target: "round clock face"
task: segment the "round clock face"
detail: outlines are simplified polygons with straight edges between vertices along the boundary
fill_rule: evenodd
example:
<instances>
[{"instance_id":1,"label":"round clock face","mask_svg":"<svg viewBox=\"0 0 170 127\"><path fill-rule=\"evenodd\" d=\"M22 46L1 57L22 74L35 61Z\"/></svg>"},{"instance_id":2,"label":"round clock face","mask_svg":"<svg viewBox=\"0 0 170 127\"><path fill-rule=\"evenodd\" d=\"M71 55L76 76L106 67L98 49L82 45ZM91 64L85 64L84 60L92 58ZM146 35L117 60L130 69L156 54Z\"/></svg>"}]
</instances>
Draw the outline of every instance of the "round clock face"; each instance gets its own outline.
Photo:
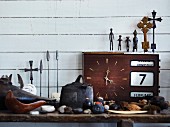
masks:
<instances>
[{"instance_id":1,"label":"round clock face","mask_svg":"<svg viewBox=\"0 0 170 127\"><path fill-rule=\"evenodd\" d=\"M126 70L127 66L125 60L115 56L114 58L110 56L104 56L100 55L102 56L94 57L91 59L89 59L88 64L85 65L86 70L84 74L85 74L85 78L87 82L93 85L95 95L93 96L96 98L100 96L104 98L106 100L118 100L118 98L126 98L126 96L130 96L128 95L130 94L125 92L128 86L129 82L129 71Z\"/></svg>"}]
</instances>

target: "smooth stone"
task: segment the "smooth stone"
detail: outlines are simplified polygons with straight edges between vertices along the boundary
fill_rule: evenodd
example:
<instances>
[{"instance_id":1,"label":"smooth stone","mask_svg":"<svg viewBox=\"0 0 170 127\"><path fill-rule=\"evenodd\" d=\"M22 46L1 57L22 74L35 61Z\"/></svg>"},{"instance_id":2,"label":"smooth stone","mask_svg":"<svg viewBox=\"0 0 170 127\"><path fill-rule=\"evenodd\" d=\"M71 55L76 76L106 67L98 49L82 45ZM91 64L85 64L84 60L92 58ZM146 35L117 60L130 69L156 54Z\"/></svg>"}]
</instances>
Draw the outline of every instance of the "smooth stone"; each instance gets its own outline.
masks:
<instances>
[{"instance_id":1,"label":"smooth stone","mask_svg":"<svg viewBox=\"0 0 170 127\"><path fill-rule=\"evenodd\" d=\"M93 112L89 109L85 109L87 110L84 110L84 114L91 114Z\"/></svg>"},{"instance_id":2,"label":"smooth stone","mask_svg":"<svg viewBox=\"0 0 170 127\"><path fill-rule=\"evenodd\" d=\"M55 107L50 105L43 105L42 107L41 105L41 110L45 112L54 112L55 111Z\"/></svg>"},{"instance_id":3,"label":"smooth stone","mask_svg":"<svg viewBox=\"0 0 170 127\"><path fill-rule=\"evenodd\" d=\"M59 113L64 113L66 111L64 110L66 107L66 105L62 105L64 106L60 106L58 109Z\"/></svg>"},{"instance_id":4,"label":"smooth stone","mask_svg":"<svg viewBox=\"0 0 170 127\"><path fill-rule=\"evenodd\" d=\"M83 113L83 109L81 108L77 108L73 109L73 111L75 114L79 114Z\"/></svg>"},{"instance_id":5,"label":"smooth stone","mask_svg":"<svg viewBox=\"0 0 170 127\"><path fill-rule=\"evenodd\" d=\"M109 105L104 105L104 107L106 111L109 110Z\"/></svg>"},{"instance_id":6,"label":"smooth stone","mask_svg":"<svg viewBox=\"0 0 170 127\"><path fill-rule=\"evenodd\" d=\"M67 114L72 114L73 112L72 108L67 106L64 108L64 113Z\"/></svg>"}]
</instances>

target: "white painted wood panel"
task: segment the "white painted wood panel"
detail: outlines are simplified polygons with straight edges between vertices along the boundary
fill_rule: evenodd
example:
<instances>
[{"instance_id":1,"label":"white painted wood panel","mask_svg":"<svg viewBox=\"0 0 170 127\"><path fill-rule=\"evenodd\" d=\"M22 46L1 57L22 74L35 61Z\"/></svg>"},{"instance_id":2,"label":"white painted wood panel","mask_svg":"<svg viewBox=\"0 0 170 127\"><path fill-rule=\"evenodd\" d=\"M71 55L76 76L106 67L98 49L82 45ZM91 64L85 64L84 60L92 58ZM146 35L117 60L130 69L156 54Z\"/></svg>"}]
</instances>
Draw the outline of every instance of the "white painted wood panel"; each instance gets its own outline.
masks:
<instances>
[{"instance_id":1,"label":"white painted wood panel","mask_svg":"<svg viewBox=\"0 0 170 127\"><path fill-rule=\"evenodd\" d=\"M159 82L160 86L163 87L168 88L166 87L170 88L170 70L162 70L160 71Z\"/></svg>"},{"instance_id":2,"label":"white painted wood panel","mask_svg":"<svg viewBox=\"0 0 170 127\"><path fill-rule=\"evenodd\" d=\"M165 88L160 88L160 94L159 95L164 97L166 101L170 101L170 93L169 89Z\"/></svg>"},{"instance_id":3,"label":"white painted wood panel","mask_svg":"<svg viewBox=\"0 0 170 127\"><path fill-rule=\"evenodd\" d=\"M1 62L0 65L0 69L14 69L16 70L28 68L30 67L29 62L31 60L33 60L33 68L40 68L40 60L42 60L43 65L43 69L47 69L48 67L48 63L46 57L46 51L42 51L44 52L10 52L12 53L8 52L9 53L0 52L0 58ZM81 70L82 68L82 55L83 55L81 51L75 52L66 52L58 51L58 69L61 70ZM169 58L170 52L156 52L156 54L159 54L160 62L159 61L160 69L167 70L165 69L170 69L170 62ZM49 51L50 57L49 61L49 65L51 70L56 70L57 68L56 51ZM126 52L126 54L136 54L136 52ZM143 52L140 53L143 54ZM153 54L152 52L151 54ZM138 53L139 55L139 52Z\"/></svg>"},{"instance_id":4,"label":"white painted wood panel","mask_svg":"<svg viewBox=\"0 0 170 127\"><path fill-rule=\"evenodd\" d=\"M51 34L55 34L59 35L66 34L70 35L71 34L78 34L76 35L83 34L109 34L110 32L110 28L113 28L113 33L119 34L123 34L132 33L135 29L139 32L137 33L142 33L142 32L137 26L138 23L142 20L143 16L139 17L122 17L102 18L0 18L0 35L3 34ZM170 33L170 17L163 17L163 19L161 23L157 22L157 28L154 33ZM151 29L149 33L153 33Z\"/></svg>"},{"instance_id":5,"label":"white painted wood panel","mask_svg":"<svg viewBox=\"0 0 170 127\"><path fill-rule=\"evenodd\" d=\"M53 35L26 35L2 35L4 36L0 36L0 40L1 44L0 49L1 52L8 52L15 51L19 52L30 51L46 51L48 50L53 51L57 50L64 51L109 51L109 47L110 43L108 37L108 35L59 35L61 36ZM155 37L155 41L157 45L157 47L156 51L170 51L170 35L166 34L164 35L156 35ZM141 47L141 43L143 40L143 35L138 35L138 41L139 39L138 46L138 51L143 51ZM114 51L117 51L118 42L117 41L119 35L115 35L114 46ZM121 36L124 36L122 37L123 41L125 41L126 36L130 36L131 41L133 37L133 35L131 34L126 34ZM126 46L125 42L123 42L122 43L122 51L126 51ZM149 36L148 34L148 39L152 44L152 34L151 34ZM132 51L132 41L130 44L130 51Z\"/></svg>"},{"instance_id":6,"label":"white painted wood panel","mask_svg":"<svg viewBox=\"0 0 170 127\"><path fill-rule=\"evenodd\" d=\"M0 17L56 17L54 16L61 17L80 17L78 16L85 17L97 17L118 16L140 16L152 14L150 12L154 9L158 12L157 16L168 16L169 14L169 8L170 4L169 0L144 0L140 1L132 0L125 0L127 1L121 0L107 0L107 3L102 0L63 0L51 1L46 0L42 1L1 1L0 8Z\"/></svg>"},{"instance_id":7,"label":"white painted wood panel","mask_svg":"<svg viewBox=\"0 0 170 127\"><path fill-rule=\"evenodd\" d=\"M45 52L27 52L3 53L1 51L0 56L0 61L1 59L0 65L0 69L17 69L15 70L28 68L30 67L29 62L31 59L33 62L33 68L40 68L40 60L42 60L43 65L43 69L47 69L48 67L48 63L46 57L46 52L48 51L43 51ZM73 69L71 70L78 69L82 69L82 52L77 52L71 53L73 52L67 52L63 53L59 51L58 52L58 69ZM50 56L49 63L50 69L57 69L56 51L49 51Z\"/></svg>"}]
</instances>

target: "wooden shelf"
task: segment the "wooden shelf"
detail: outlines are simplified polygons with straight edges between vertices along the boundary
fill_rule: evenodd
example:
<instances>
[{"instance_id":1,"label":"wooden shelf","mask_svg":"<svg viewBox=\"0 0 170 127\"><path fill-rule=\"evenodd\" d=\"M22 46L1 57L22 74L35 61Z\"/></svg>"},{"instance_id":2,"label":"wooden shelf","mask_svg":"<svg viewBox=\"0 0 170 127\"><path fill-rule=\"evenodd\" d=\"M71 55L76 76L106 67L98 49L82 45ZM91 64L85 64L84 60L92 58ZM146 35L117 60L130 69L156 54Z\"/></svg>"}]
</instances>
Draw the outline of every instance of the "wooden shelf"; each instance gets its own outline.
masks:
<instances>
[{"instance_id":1,"label":"wooden shelf","mask_svg":"<svg viewBox=\"0 0 170 127\"><path fill-rule=\"evenodd\" d=\"M130 119L131 120L134 122L143 123L170 123L170 113L169 115L159 114L154 115L150 114L133 114L129 115L119 114L105 114L107 113L101 114L59 114L58 112L43 114L36 115L24 114L13 114L6 111L0 111L0 122L61 122L81 122L79 123L85 122L89 123L98 122L119 122L122 120Z\"/></svg>"}]
</instances>

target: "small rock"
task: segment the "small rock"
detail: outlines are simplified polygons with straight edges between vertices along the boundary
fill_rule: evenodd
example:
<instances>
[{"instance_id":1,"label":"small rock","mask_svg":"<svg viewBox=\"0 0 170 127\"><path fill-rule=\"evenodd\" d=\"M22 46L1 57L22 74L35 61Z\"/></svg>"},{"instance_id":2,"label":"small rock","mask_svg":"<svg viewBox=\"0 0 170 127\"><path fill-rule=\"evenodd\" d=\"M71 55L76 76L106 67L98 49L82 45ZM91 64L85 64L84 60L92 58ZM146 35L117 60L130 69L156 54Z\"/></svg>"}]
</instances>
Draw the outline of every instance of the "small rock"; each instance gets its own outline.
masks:
<instances>
[{"instance_id":1,"label":"small rock","mask_svg":"<svg viewBox=\"0 0 170 127\"><path fill-rule=\"evenodd\" d=\"M84 110L84 114L91 114L93 112L89 109L85 109L87 110Z\"/></svg>"},{"instance_id":2,"label":"small rock","mask_svg":"<svg viewBox=\"0 0 170 127\"><path fill-rule=\"evenodd\" d=\"M104 105L105 111L108 111L109 109L109 105Z\"/></svg>"},{"instance_id":3,"label":"small rock","mask_svg":"<svg viewBox=\"0 0 170 127\"><path fill-rule=\"evenodd\" d=\"M94 106L93 104L92 111L95 115L96 114L104 113L105 110L103 105L101 104L95 104Z\"/></svg>"},{"instance_id":4,"label":"small rock","mask_svg":"<svg viewBox=\"0 0 170 127\"><path fill-rule=\"evenodd\" d=\"M115 103L110 105L110 110L119 110L120 109L120 105Z\"/></svg>"},{"instance_id":5,"label":"small rock","mask_svg":"<svg viewBox=\"0 0 170 127\"><path fill-rule=\"evenodd\" d=\"M93 102L88 98L86 98L83 104L83 108L84 110L87 109L91 109L93 104Z\"/></svg>"},{"instance_id":6,"label":"small rock","mask_svg":"<svg viewBox=\"0 0 170 127\"><path fill-rule=\"evenodd\" d=\"M60 106L58 109L59 113L64 113L66 111L64 110L66 107L66 105L62 105L64 106Z\"/></svg>"},{"instance_id":7,"label":"small rock","mask_svg":"<svg viewBox=\"0 0 170 127\"><path fill-rule=\"evenodd\" d=\"M73 111L75 114L79 114L83 113L83 109L81 108L77 108L73 109Z\"/></svg>"},{"instance_id":8,"label":"small rock","mask_svg":"<svg viewBox=\"0 0 170 127\"><path fill-rule=\"evenodd\" d=\"M72 114L73 112L72 108L67 106L64 108L64 113L67 114Z\"/></svg>"},{"instance_id":9,"label":"small rock","mask_svg":"<svg viewBox=\"0 0 170 127\"><path fill-rule=\"evenodd\" d=\"M50 105L43 105L42 107L41 105L41 110L44 112L54 112L55 111L55 107Z\"/></svg>"}]
</instances>

